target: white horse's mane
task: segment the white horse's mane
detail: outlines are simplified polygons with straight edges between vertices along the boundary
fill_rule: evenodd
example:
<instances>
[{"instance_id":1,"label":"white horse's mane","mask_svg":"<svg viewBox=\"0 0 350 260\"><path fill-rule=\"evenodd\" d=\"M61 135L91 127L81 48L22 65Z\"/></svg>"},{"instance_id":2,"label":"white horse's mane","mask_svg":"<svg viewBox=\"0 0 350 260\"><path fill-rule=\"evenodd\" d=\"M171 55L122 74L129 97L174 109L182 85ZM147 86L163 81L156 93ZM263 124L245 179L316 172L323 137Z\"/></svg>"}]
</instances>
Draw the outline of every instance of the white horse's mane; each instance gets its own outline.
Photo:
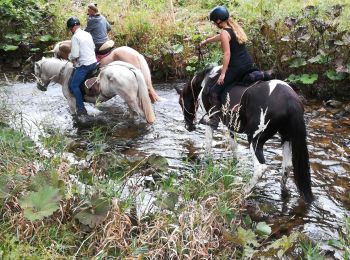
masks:
<instances>
[{"instance_id":1,"label":"white horse's mane","mask_svg":"<svg viewBox=\"0 0 350 260\"><path fill-rule=\"evenodd\" d=\"M51 66L45 66L45 72L48 74L56 74L60 72L61 67L67 65L68 61L59 59L54 57L50 58L46 58L44 57L39 61L36 63L43 69L42 65L45 64L46 61L49 61L49 65Z\"/></svg>"}]
</instances>

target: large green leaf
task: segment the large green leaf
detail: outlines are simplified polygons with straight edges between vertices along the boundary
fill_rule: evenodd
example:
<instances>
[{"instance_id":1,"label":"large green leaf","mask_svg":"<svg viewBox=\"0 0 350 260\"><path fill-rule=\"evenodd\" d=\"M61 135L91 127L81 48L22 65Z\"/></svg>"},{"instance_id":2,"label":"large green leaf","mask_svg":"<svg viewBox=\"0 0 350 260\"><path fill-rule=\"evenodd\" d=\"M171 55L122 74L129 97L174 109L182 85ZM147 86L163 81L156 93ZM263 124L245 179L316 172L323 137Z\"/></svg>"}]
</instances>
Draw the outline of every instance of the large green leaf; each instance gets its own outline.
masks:
<instances>
[{"instance_id":1,"label":"large green leaf","mask_svg":"<svg viewBox=\"0 0 350 260\"><path fill-rule=\"evenodd\" d=\"M17 50L19 47L14 45L10 45L4 44L6 45L2 45L1 48L2 49L6 52L13 51Z\"/></svg>"},{"instance_id":2,"label":"large green leaf","mask_svg":"<svg viewBox=\"0 0 350 260\"><path fill-rule=\"evenodd\" d=\"M271 227L269 226L264 222L259 222L256 227L256 232L258 235L265 236L269 236L271 233Z\"/></svg>"},{"instance_id":3,"label":"large green leaf","mask_svg":"<svg viewBox=\"0 0 350 260\"><path fill-rule=\"evenodd\" d=\"M307 85L315 83L318 79L318 74L305 74L299 75L291 74L287 79L288 82L295 83L302 83Z\"/></svg>"},{"instance_id":4,"label":"large green leaf","mask_svg":"<svg viewBox=\"0 0 350 260\"><path fill-rule=\"evenodd\" d=\"M168 192L166 196L159 197L156 202L156 205L163 209L174 210L175 207L177 202L178 202L179 196L177 193L173 192Z\"/></svg>"},{"instance_id":5,"label":"large green leaf","mask_svg":"<svg viewBox=\"0 0 350 260\"><path fill-rule=\"evenodd\" d=\"M299 81L300 77L294 74L293 74L289 75L289 77L285 80L292 83L297 83Z\"/></svg>"},{"instance_id":6,"label":"large green leaf","mask_svg":"<svg viewBox=\"0 0 350 260\"><path fill-rule=\"evenodd\" d=\"M337 72L333 70L329 70L325 72L325 74L330 80L335 81L340 81L344 79L345 79L346 75L346 73L337 73Z\"/></svg>"},{"instance_id":7,"label":"large green leaf","mask_svg":"<svg viewBox=\"0 0 350 260\"><path fill-rule=\"evenodd\" d=\"M327 57L327 56L319 54L320 55L318 55L314 57L309 59L308 62L310 63L325 64L330 60Z\"/></svg>"},{"instance_id":8,"label":"large green leaf","mask_svg":"<svg viewBox=\"0 0 350 260\"><path fill-rule=\"evenodd\" d=\"M42 36L38 39L42 42L47 42L53 39L54 38L50 35L44 35Z\"/></svg>"},{"instance_id":9,"label":"large green leaf","mask_svg":"<svg viewBox=\"0 0 350 260\"><path fill-rule=\"evenodd\" d=\"M60 197L58 189L54 188L50 186L44 186L36 192L31 192L24 198L20 199L20 205L24 212L24 216L31 221L40 220L53 214L59 207L59 203Z\"/></svg>"},{"instance_id":10,"label":"large green leaf","mask_svg":"<svg viewBox=\"0 0 350 260\"><path fill-rule=\"evenodd\" d=\"M180 44L176 44L172 46L173 52L175 54L182 53L184 49L184 46Z\"/></svg>"},{"instance_id":11,"label":"large green leaf","mask_svg":"<svg viewBox=\"0 0 350 260\"><path fill-rule=\"evenodd\" d=\"M76 214L74 218L78 219L82 224L87 225L91 228L93 228L97 226L102 223L105 219L107 215L110 208L110 201L106 198L101 198L93 199L90 206L83 209L77 214Z\"/></svg>"},{"instance_id":12,"label":"large green leaf","mask_svg":"<svg viewBox=\"0 0 350 260\"><path fill-rule=\"evenodd\" d=\"M300 77L300 82L307 85L312 84L318 80L318 74L302 74Z\"/></svg>"},{"instance_id":13,"label":"large green leaf","mask_svg":"<svg viewBox=\"0 0 350 260\"><path fill-rule=\"evenodd\" d=\"M22 38L22 36L18 34L10 33L9 33L4 36L6 39L13 40L19 42Z\"/></svg>"},{"instance_id":14,"label":"large green leaf","mask_svg":"<svg viewBox=\"0 0 350 260\"><path fill-rule=\"evenodd\" d=\"M59 190L60 194L64 196L64 181L60 179L58 173L56 172L46 173L48 172L39 172L31 179L31 183L30 188L32 190L37 191L41 189L41 187L48 186L56 188Z\"/></svg>"},{"instance_id":15,"label":"large green leaf","mask_svg":"<svg viewBox=\"0 0 350 260\"><path fill-rule=\"evenodd\" d=\"M299 58L294 58L290 64L290 67L293 68L298 68L306 65L307 63L305 59L303 58L297 57Z\"/></svg>"},{"instance_id":16,"label":"large green leaf","mask_svg":"<svg viewBox=\"0 0 350 260\"><path fill-rule=\"evenodd\" d=\"M250 229L246 230L241 227L240 226L237 230L237 235L236 233L237 241L238 243L244 247L244 246L248 245L257 246L255 247L259 246L259 243L257 241L256 236L252 230Z\"/></svg>"},{"instance_id":17,"label":"large green leaf","mask_svg":"<svg viewBox=\"0 0 350 260\"><path fill-rule=\"evenodd\" d=\"M166 171L169 165L167 159L165 157L153 154L152 155L148 157L145 163L158 171Z\"/></svg>"}]
</instances>

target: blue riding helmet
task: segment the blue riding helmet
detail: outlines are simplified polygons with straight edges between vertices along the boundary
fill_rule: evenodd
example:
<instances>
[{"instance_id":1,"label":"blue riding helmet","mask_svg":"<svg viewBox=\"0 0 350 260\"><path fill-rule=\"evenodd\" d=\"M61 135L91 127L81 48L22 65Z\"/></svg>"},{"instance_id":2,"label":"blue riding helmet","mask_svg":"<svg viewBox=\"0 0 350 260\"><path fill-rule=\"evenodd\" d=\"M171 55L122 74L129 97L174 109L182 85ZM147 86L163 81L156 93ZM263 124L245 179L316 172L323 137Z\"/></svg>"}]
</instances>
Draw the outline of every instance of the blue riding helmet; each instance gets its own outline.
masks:
<instances>
[{"instance_id":1,"label":"blue riding helmet","mask_svg":"<svg viewBox=\"0 0 350 260\"><path fill-rule=\"evenodd\" d=\"M218 6L214 8L213 8L210 13L209 16L209 20L215 22L218 20L224 21L228 20L229 16L229 13L226 7L224 6Z\"/></svg>"},{"instance_id":2,"label":"blue riding helmet","mask_svg":"<svg viewBox=\"0 0 350 260\"><path fill-rule=\"evenodd\" d=\"M74 16L70 17L67 21L67 28L70 29L76 25L80 25L80 22L78 18Z\"/></svg>"}]
</instances>

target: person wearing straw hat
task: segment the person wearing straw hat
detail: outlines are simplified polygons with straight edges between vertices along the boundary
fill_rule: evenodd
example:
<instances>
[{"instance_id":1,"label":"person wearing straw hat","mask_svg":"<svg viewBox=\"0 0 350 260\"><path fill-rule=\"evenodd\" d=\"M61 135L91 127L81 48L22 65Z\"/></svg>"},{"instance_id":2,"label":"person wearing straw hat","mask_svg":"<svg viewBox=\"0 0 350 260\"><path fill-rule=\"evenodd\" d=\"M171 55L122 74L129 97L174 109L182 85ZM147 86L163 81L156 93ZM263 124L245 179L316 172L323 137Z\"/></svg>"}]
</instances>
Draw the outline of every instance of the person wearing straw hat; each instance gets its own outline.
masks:
<instances>
[{"instance_id":1,"label":"person wearing straw hat","mask_svg":"<svg viewBox=\"0 0 350 260\"><path fill-rule=\"evenodd\" d=\"M111 29L111 27L109 23L105 17L99 13L97 6L98 5L94 3L90 3L88 6L87 15L88 13L87 27L86 25L85 31L89 32L92 36L95 46L95 52L98 53L100 52L98 51L102 51L101 46L106 44L108 49L111 44L113 48L114 42L108 39L108 33ZM105 45L103 49L107 48L106 47Z\"/></svg>"}]
</instances>

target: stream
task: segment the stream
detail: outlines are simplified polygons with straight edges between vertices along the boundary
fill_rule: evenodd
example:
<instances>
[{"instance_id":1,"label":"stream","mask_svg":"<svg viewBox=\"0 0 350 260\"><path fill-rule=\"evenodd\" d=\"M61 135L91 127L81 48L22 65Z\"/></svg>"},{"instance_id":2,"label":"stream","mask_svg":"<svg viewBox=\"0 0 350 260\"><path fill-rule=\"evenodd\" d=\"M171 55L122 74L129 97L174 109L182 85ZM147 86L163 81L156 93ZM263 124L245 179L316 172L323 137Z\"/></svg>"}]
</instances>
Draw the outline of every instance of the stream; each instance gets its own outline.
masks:
<instances>
[{"instance_id":1,"label":"stream","mask_svg":"<svg viewBox=\"0 0 350 260\"><path fill-rule=\"evenodd\" d=\"M266 143L264 153L268 167L261 180L255 188L254 194L250 199L263 210L263 214L247 207L247 210L253 219L263 219L273 225L273 232L282 235L297 230L302 232L319 243L322 249L335 250L327 245L327 239L337 238L339 228L344 229L346 216L350 216L350 113L344 113L344 109L334 109L325 107L321 101L307 101L305 117L307 125L313 193L316 199L310 207L306 207L299 197L291 177L287 184L291 191L291 198L282 200L280 189L282 151L278 135ZM131 117L123 101L117 97L96 107L90 104L86 104L89 115L93 118L92 123L77 125L68 111L68 106L63 96L59 85L50 85L47 92L37 90L35 83L11 83L1 82L0 87L0 98L15 112L10 125L15 128L25 128L28 134L35 140L50 129L56 129L67 135L78 138L83 131L91 131L92 127L102 125L112 129L111 134L108 138L108 144L127 157L155 154L165 157L168 161L170 168L176 170L188 167L189 162L199 160L205 156L205 128L200 125L194 133L185 131L182 112L178 102L178 96L174 88L178 83L155 84L155 88L162 99L154 105L156 123L150 126L141 119L136 117ZM226 158L232 156L232 152L228 149L226 132L222 126L214 135L212 154L214 158ZM252 170L251 158L245 135L239 135L238 142L238 159L246 165L247 169Z\"/></svg>"}]
</instances>

